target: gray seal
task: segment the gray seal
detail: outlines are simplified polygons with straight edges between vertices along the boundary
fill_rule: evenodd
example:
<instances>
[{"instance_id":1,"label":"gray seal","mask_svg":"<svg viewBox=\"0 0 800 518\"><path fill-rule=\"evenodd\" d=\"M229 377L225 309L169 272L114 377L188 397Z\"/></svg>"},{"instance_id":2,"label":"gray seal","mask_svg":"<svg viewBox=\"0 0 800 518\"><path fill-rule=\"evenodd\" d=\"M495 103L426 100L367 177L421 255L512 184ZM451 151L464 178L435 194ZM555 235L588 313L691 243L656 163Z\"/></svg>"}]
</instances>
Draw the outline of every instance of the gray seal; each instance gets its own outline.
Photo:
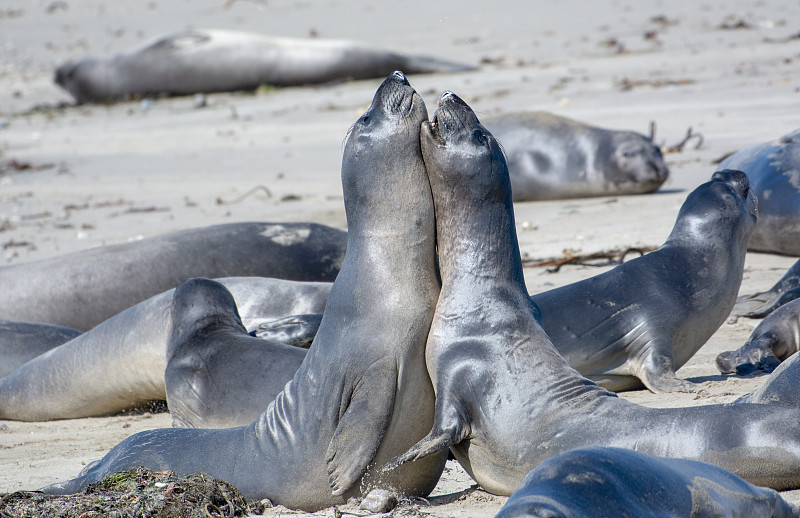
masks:
<instances>
[{"instance_id":1,"label":"gray seal","mask_svg":"<svg viewBox=\"0 0 800 518\"><path fill-rule=\"evenodd\" d=\"M719 167L734 168L746 172L759 202L759 221L749 243L750 250L800 256L800 177L800 129L776 139L737 152L723 161Z\"/></svg>"},{"instance_id":2,"label":"gray seal","mask_svg":"<svg viewBox=\"0 0 800 518\"><path fill-rule=\"evenodd\" d=\"M326 226L310 223L270 223L244 222L189 229L126 243L95 248L52 258L0 267L0 284L3 288L3 295L0 299L0 315L3 319L57 324L85 331L145 299L174 288L185 279L194 277L217 278L236 276L254 276L307 281L332 281L338 272L345 252L347 232Z\"/></svg>"},{"instance_id":3,"label":"gray seal","mask_svg":"<svg viewBox=\"0 0 800 518\"><path fill-rule=\"evenodd\" d=\"M534 305L526 292L516 232L508 171L499 143L481 126L471 108L449 91L441 99L433 123L422 125L421 147L434 198L442 287L426 348L426 361L436 392L436 417L430 433L409 451L388 464L387 469L449 447L466 471L488 492L511 495L531 469L552 456L579 447L612 445L650 454L708 462L728 470L754 484L762 484L779 490L800 486L800 409L758 404L714 405L685 408L649 408L626 401L579 375L557 351L534 316ZM738 219L753 201L748 191L746 174L738 171L723 171L689 195L688 203Z\"/></svg>"},{"instance_id":4,"label":"gray seal","mask_svg":"<svg viewBox=\"0 0 800 518\"><path fill-rule=\"evenodd\" d=\"M682 517L697 516L739 516L789 518L798 516L800 509L786 501L774 490L756 486L721 468L705 463L688 460L657 457L620 448L602 447L588 447L569 451L550 458L531 471L501 509L495 518L593 518L599 516L665 516Z\"/></svg>"},{"instance_id":5,"label":"gray seal","mask_svg":"<svg viewBox=\"0 0 800 518\"><path fill-rule=\"evenodd\" d=\"M502 144L505 152L512 184L513 200L527 201L650 193L657 190L666 180L669 173L660 149L650 138L635 132L614 130L596 127L546 112L519 112L486 119L484 124Z\"/></svg>"},{"instance_id":6,"label":"gray seal","mask_svg":"<svg viewBox=\"0 0 800 518\"><path fill-rule=\"evenodd\" d=\"M746 375L758 370L771 373L784 360L798 351L798 346L800 342L800 299L795 299L772 312L755 328L744 345L737 350L721 352L716 359L716 364L720 372Z\"/></svg>"},{"instance_id":7,"label":"gray seal","mask_svg":"<svg viewBox=\"0 0 800 518\"><path fill-rule=\"evenodd\" d=\"M164 400L167 396L165 376L168 343L172 321L171 310L174 290L169 290L137 304L73 339L34 358L0 380L0 419L39 421L106 415L137 406L152 400ZM330 288L330 283L313 283L251 277L218 279L233 295L247 331L255 333L260 325L293 313L315 313L323 311ZM178 419L188 426L188 418ZM288 372L285 379L289 380L294 372Z\"/></svg>"},{"instance_id":8,"label":"gray seal","mask_svg":"<svg viewBox=\"0 0 800 518\"><path fill-rule=\"evenodd\" d=\"M28 361L44 353L73 339L82 333L78 330L62 326L41 323L0 320L0 380Z\"/></svg>"},{"instance_id":9,"label":"gray seal","mask_svg":"<svg viewBox=\"0 0 800 518\"><path fill-rule=\"evenodd\" d=\"M173 427L223 428L247 424L260 414L292 378L306 356L306 350L283 343L257 338L250 335L241 320L233 297L222 283L206 279L188 279L177 287L172 298L170 332L166 350L167 362L164 377L168 407L173 420Z\"/></svg>"},{"instance_id":10,"label":"gray seal","mask_svg":"<svg viewBox=\"0 0 800 518\"><path fill-rule=\"evenodd\" d=\"M143 432L126 439L76 479L44 488L47 493L72 493L117 471L141 465L154 469L169 469L181 474L202 471L236 485L246 498L267 498L286 507L313 510L343 503L350 497L362 496L374 487L390 488L400 495L427 495L435 486L444 467L444 452L389 474L380 467L422 437L431 426L434 408L434 392L425 369L424 347L439 290L435 266L435 242L433 205L419 147L419 127L427 116L424 103L400 71L384 80L366 113L358 119L347 138L342 165L342 185L349 232L346 257L328 299L319 332L298 372L260 417L245 427L222 429L174 429Z\"/></svg>"},{"instance_id":11,"label":"gray seal","mask_svg":"<svg viewBox=\"0 0 800 518\"><path fill-rule=\"evenodd\" d=\"M88 58L73 64L62 65L56 70L54 81L72 95L78 103L115 101L122 98L162 94L177 95L244 90L253 90L262 85L293 86L382 77L399 68L415 73L450 72L475 70L472 66L426 56L406 55L382 49L360 42L341 40L281 38L246 32L223 30L191 29L161 37L139 50L106 58Z\"/></svg>"},{"instance_id":12,"label":"gray seal","mask_svg":"<svg viewBox=\"0 0 800 518\"><path fill-rule=\"evenodd\" d=\"M796 261L776 283L773 287L766 291L739 297L733 310L733 315L754 318L762 318L778 308L800 297L800 261Z\"/></svg>"}]
</instances>

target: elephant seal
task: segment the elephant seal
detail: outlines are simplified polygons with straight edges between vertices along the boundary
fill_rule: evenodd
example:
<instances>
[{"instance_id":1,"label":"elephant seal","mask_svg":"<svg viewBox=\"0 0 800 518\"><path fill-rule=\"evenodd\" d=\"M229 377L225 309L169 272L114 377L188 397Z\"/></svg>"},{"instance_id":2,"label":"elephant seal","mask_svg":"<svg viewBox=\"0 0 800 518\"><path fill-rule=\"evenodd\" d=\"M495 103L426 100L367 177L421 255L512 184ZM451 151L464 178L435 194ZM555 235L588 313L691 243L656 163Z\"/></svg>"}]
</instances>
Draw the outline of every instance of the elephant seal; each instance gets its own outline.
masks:
<instances>
[{"instance_id":1,"label":"elephant seal","mask_svg":"<svg viewBox=\"0 0 800 518\"><path fill-rule=\"evenodd\" d=\"M720 164L720 168L732 168L744 171L748 176L752 189L759 201L760 218L748 245L750 250L800 256L800 128L775 140L763 143L740 151L727 158Z\"/></svg>"},{"instance_id":2,"label":"elephant seal","mask_svg":"<svg viewBox=\"0 0 800 518\"><path fill-rule=\"evenodd\" d=\"M141 301L175 287L184 279L194 277L217 278L235 276L255 276L308 281L332 281L338 272L345 252L347 235L345 231L313 223L268 223L247 222L211 226L174 232L132 242L95 248L52 258L0 267L0 283L4 290L0 302L0 317L6 319L57 324L85 331Z\"/></svg>"},{"instance_id":3,"label":"elephant seal","mask_svg":"<svg viewBox=\"0 0 800 518\"><path fill-rule=\"evenodd\" d=\"M425 56L411 56L380 49L364 43L341 40L279 38L253 33L223 30L191 29L161 37L139 50L106 58L91 58L57 68L53 81L72 95L78 103L95 102L108 102L128 97L164 94L179 95L255 89L262 85L293 86L382 77L399 67L410 73L453 72L476 70L472 66Z\"/></svg>"},{"instance_id":4,"label":"elephant seal","mask_svg":"<svg viewBox=\"0 0 800 518\"><path fill-rule=\"evenodd\" d=\"M545 112L517 112L483 120L484 124L502 144L505 152L512 184L513 200L518 201L529 201L651 193L658 189L667 179L669 172L659 147L649 138L635 132L604 129Z\"/></svg>"},{"instance_id":5,"label":"elephant seal","mask_svg":"<svg viewBox=\"0 0 800 518\"><path fill-rule=\"evenodd\" d=\"M439 289L435 266L435 240L433 206L419 146L419 126L427 116L423 101L400 72L393 73L380 85L368 110L356 121L346 141L342 166L343 195L349 231L347 251L342 268L330 292L319 332L298 372L260 417L248 426L221 430L191 429L154 430L130 436L76 479L44 488L47 493L71 493L114 472L141 465L153 469L169 469L181 474L202 471L236 485L246 498L268 498L276 504L310 511L345 502L347 498L365 494L373 487L391 488L398 494L425 495L433 489L444 467L444 452L395 473L384 473L379 467L423 436L433 420L434 392L425 369L424 347Z\"/></svg>"},{"instance_id":6,"label":"elephant seal","mask_svg":"<svg viewBox=\"0 0 800 518\"><path fill-rule=\"evenodd\" d=\"M800 300L795 299L772 312L756 327L744 345L737 350L720 353L716 359L716 364L721 373L736 373L742 375L747 375L757 370L771 372L784 360L798 351L798 344L800 344Z\"/></svg>"},{"instance_id":7,"label":"elephant seal","mask_svg":"<svg viewBox=\"0 0 800 518\"><path fill-rule=\"evenodd\" d=\"M239 426L249 423L264 410L296 372L306 355L306 350L277 342L260 339L249 335L239 316L234 298L222 283L206 279L189 279L180 284L174 292L171 309L171 330L167 345L167 364L164 374L167 404L175 426L206 428Z\"/></svg>"},{"instance_id":8,"label":"elephant seal","mask_svg":"<svg viewBox=\"0 0 800 518\"><path fill-rule=\"evenodd\" d=\"M80 335L80 331L67 327L40 323L0 320L0 380L28 361Z\"/></svg>"},{"instance_id":9,"label":"elephant seal","mask_svg":"<svg viewBox=\"0 0 800 518\"><path fill-rule=\"evenodd\" d=\"M784 275L772 288L767 291L739 297L733 310L733 315L754 318L762 318L781 306L800 297L800 261L796 261L787 271Z\"/></svg>"},{"instance_id":10,"label":"elephant seal","mask_svg":"<svg viewBox=\"0 0 800 518\"><path fill-rule=\"evenodd\" d=\"M127 409L151 400L162 400L166 398L165 373L167 366L167 347L172 319L170 310L174 289L148 299L118 314L85 333L31 360L0 380L0 419L39 421L105 415ZM311 313L323 311L330 287L329 283L309 283L272 279L240 277L218 279L233 294L246 327L253 332L261 324L284 316L288 313ZM290 379L294 372L286 372L286 380Z\"/></svg>"},{"instance_id":11,"label":"elephant seal","mask_svg":"<svg viewBox=\"0 0 800 518\"><path fill-rule=\"evenodd\" d=\"M531 471L501 509L496 518L548 517L553 518L593 518L601 515L623 517L662 516L684 517L695 516L740 516L786 518L797 517L800 511L797 506L788 503L774 490L755 486L729 472L710 464L688 460L657 457L620 448L602 447L591 447L572 450L550 458Z\"/></svg>"},{"instance_id":12,"label":"elephant seal","mask_svg":"<svg viewBox=\"0 0 800 518\"><path fill-rule=\"evenodd\" d=\"M442 286L426 348L427 365L436 393L436 416L430 433L406 453L387 463L387 469L449 448L468 473L489 493L511 494L531 469L558 453L585 446L621 446L652 455L691 459L718 465L755 484L781 489L800 486L800 409L758 404L714 405L685 408L649 408L626 401L581 376L564 361L534 316L534 305L526 291L515 227L508 170L499 143L482 127L472 110L454 94L445 92L432 122L421 127L421 147L434 198L437 242ZM736 218L754 201L747 191L747 176L739 171L716 172L709 183L689 195L688 205Z\"/></svg>"}]
</instances>

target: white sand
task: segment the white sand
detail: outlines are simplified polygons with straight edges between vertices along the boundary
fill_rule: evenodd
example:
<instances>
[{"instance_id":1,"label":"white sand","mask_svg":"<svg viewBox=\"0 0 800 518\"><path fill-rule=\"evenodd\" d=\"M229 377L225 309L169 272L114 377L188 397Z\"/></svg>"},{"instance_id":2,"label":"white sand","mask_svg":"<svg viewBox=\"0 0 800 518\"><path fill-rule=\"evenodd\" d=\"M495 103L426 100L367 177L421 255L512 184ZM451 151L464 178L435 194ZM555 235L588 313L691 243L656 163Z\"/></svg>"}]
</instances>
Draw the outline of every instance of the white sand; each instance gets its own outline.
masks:
<instances>
[{"instance_id":1,"label":"white sand","mask_svg":"<svg viewBox=\"0 0 800 518\"><path fill-rule=\"evenodd\" d=\"M601 126L647 132L649 121L657 121L657 141L679 142L689 126L704 136L703 146L667 156L672 176L657 195L518 204L516 208L521 249L531 257L559 256L565 248L587 252L663 242L687 193L714 173L713 160L728 152L787 133L798 126L800 39L775 42L796 32L800 9L796 2L594 1L529 2L413 1L379 5L367 0L341 2L235 1L228 10L218 1L132 3L82 0L20 2L0 0L0 160L0 246L0 264L21 262L180 229L230 221L312 221L345 227L339 172L343 140L349 127L369 103L380 79L315 88L292 88L257 94L210 94L207 108L194 108L191 97L136 103L34 111L29 109L70 99L50 82L54 67L68 60L131 49L156 36L187 27L218 27L305 38L312 30L326 38L347 37L406 52L430 54L467 62L492 61L474 73L409 77L432 111L439 93L447 88L463 96L480 115L527 109L548 110ZM37 423L6 422L0 438L0 492L34 488L72 476L130 433L170 424L164 414ZM720 377L712 361L718 352L741 346L758 321L743 320L724 326L678 374L707 384L705 396L628 393L625 397L650 406L684 406L728 401L760 384L760 378ZM493 516L505 499L469 490L458 498L433 499L432 516ZM796 259L765 254L749 254L741 293L767 289ZM525 270L529 291L535 292L597 274L600 268L568 267L553 275L538 269ZM452 466L436 492L451 495L471 487L467 477ZM233 205L216 203L235 199L258 185L268 187L272 198L260 191ZM41 169L20 171L4 170L12 159ZM751 28L725 31L718 26L742 20ZM626 92L620 86L625 79L637 86ZM800 503L800 492L788 492L788 499Z\"/></svg>"}]
</instances>

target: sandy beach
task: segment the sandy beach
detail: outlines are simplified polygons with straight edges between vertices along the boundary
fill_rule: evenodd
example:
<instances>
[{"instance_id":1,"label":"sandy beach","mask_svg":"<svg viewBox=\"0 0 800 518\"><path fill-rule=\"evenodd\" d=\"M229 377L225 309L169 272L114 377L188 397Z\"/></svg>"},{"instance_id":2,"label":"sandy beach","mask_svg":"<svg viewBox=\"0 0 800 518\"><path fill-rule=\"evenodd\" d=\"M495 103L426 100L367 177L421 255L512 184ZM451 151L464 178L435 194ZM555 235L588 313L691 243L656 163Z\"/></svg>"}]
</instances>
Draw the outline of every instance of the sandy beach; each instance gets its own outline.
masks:
<instances>
[{"instance_id":1,"label":"sandy beach","mask_svg":"<svg viewBox=\"0 0 800 518\"><path fill-rule=\"evenodd\" d=\"M52 83L53 68L70 60L131 50L160 35L191 27L238 29L291 37L350 38L406 53L431 55L480 66L476 72L409 76L409 80L426 101L430 114L442 90L456 91L482 116L522 110L545 110L600 126L646 133L654 121L657 142L669 146L682 140L689 128L703 137L666 156L671 176L656 194L515 204L522 256L533 259L662 244L687 194L713 175L716 160L728 153L796 130L800 100L800 5L794 2L736 0L732 2L655 1L535 2L411 1L377 5L365 0L310 2L282 0L108 2L101 0L0 1L0 256L0 265L14 264L187 228L234 221L310 221L346 228L339 172L344 139L351 124L366 109L381 79L296 88L265 88L255 92L182 97L72 107L70 96ZM0 425L0 493L34 488L70 477L128 435L147 429L170 426L169 416L165 413L33 423L3 421ZM645 405L667 407L728 402L760 385L763 376L721 376L713 363L718 352L740 347L759 320L731 319L677 375L704 384L702 394L654 394L640 390L622 396ZM451 461L429 504L415 503L426 516L493 516L506 500L473 488L468 476ZM741 294L769 288L797 258L749 252ZM567 266L552 274L541 268L525 268L527 287L532 294L594 275L609 267ZM304 515L280 509L268 511L267 516ZM800 504L800 491L782 493L788 500ZM331 509L315 515L333 516Z\"/></svg>"}]
</instances>

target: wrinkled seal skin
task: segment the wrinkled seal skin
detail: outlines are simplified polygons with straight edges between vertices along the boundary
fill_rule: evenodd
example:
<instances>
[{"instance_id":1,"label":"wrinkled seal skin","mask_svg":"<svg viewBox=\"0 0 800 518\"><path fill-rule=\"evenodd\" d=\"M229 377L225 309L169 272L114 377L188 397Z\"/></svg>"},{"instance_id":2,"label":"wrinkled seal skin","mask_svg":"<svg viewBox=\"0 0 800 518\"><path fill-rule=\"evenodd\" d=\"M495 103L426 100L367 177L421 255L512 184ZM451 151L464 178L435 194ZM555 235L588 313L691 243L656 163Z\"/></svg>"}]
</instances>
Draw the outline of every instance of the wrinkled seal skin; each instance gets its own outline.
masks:
<instances>
[{"instance_id":1,"label":"wrinkled seal skin","mask_svg":"<svg viewBox=\"0 0 800 518\"><path fill-rule=\"evenodd\" d=\"M194 277L218 278L236 276L255 276L308 281L333 281L345 254L347 232L322 225L309 223L261 223L249 222L218 225L180 231L122 244L100 247L53 258L0 267L0 284L3 288L3 295L0 299L0 318L6 319L57 324L85 331L143 300L175 287L184 279Z\"/></svg>"},{"instance_id":2,"label":"wrinkled seal skin","mask_svg":"<svg viewBox=\"0 0 800 518\"><path fill-rule=\"evenodd\" d=\"M788 303L800 297L800 261L796 261L787 271L784 275L770 290L749 295L739 297L733 311L734 315L752 318L762 318L783 305Z\"/></svg>"},{"instance_id":3,"label":"wrinkled seal skin","mask_svg":"<svg viewBox=\"0 0 800 518\"><path fill-rule=\"evenodd\" d=\"M167 346L171 323L170 308L174 290L169 290L135 305L87 332L29 361L0 381L0 419L38 421L108 415L154 399L163 400L167 395L165 385L165 370L167 366ZM259 325L290 313L323 312L330 287L329 283L308 283L271 279L239 277L220 280L233 294L247 329L254 331ZM285 379L289 380L294 372L288 372Z\"/></svg>"},{"instance_id":4,"label":"wrinkled seal skin","mask_svg":"<svg viewBox=\"0 0 800 518\"><path fill-rule=\"evenodd\" d=\"M511 494L531 469L552 456L578 447L595 446L623 447L653 455L692 459L718 465L755 484L781 489L800 487L800 410L770 405L745 404L676 408L648 408L623 400L576 373L560 356L534 317L534 308L525 288L515 228L508 173L499 144L482 126L466 104L450 92L443 96L433 124L422 125L421 146L434 198L442 289L427 342L426 361L436 392L436 417L430 433L409 451L388 464L387 469L449 447L466 471L489 493ZM745 203L746 176L740 172L716 172L698 202L705 201L709 210L730 210ZM716 200L707 194L717 192Z\"/></svg>"},{"instance_id":5,"label":"wrinkled seal skin","mask_svg":"<svg viewBox=\"0 0 800 518\"><path fill-rule=\"evenodd\" d=\"M541 311L541 324L561 354L578 372L609 390L620 391L640 388L642 383L653 392L696 391L694 383L677 378L675 372L699 350L727 318L734 304L742 280L747 243L756 221L755 199L747 190L747 179L743 174L723 171L714 175L727 178L732 189L721 189L718 183L712 182L699 187L684 201L670 236L658 250L627 262L605 273L531 297Z\"/></svg>"},{"instance_id":6,"label":"wrinkled seal skin","mask_svg":"<svg viewBox=\"0 0 800 518\"><path fill-rule=\"evenodd\" d=\"M373 487L393 488L399 494L426 495L437 483L445 460L443 453L394 473L383 473L379 467L423 436L433 421L434 395L424 364L424 347L439 289L435 268L435 242L433 204L419 148L419 126L427 118L424 103L399 71L384 81L366 113L355 124L346 142L342 167L343 192L349 231L347 255L328 299L323 319L314 343L294 377L260 417L248 426L221 430L175 429L145 432L131 436L75 480L45 488L48 493L71 493L116 471L142 465L154 469L169 469L182 474L202 471L236 485L246 498L270 498L274 503L310 511L345 502L347 498L365 494Z\"/></svg>"},{"instance_id":7,"label":"wrinkled seal skin","mask_svg":"<svg viewBox=\"0 0 800 518\"><path fill-rule=\"evenodd\" d=\"M678 517L701 516L738 516L788 518L797 517L800 509L786 502L776 491L753 485L727 471L709 464L688 460L656 457L624 449L595 447L572 450L549 459L530 472L495 517L502 518L546 517L551 518L595 518L599 515L636 518L645 516Z\"/></svg>"},{"instance_id":8,"label":"wrinkled seal skin","mask_svg":"<svg viewBox=\"0 0 800 518\"><path fill-rule=\"evenodd\" d=\"M506 154L514 201L530 201L649 193L655 191L666 181L669 172L659 147L648 138L635 132L603 129L545 112L520 112L487 119L483 123L502 144Z\"/></svg>"},{"instance_id":9,"label":"wrinkled seal skin","mask_svg":"<svg viewBox=\"0 0 800 518\"><path fill-rule=\"evenodd\" d=\"M758 370L772 372L783 361L798 351L798 344L800 344L800 300L796 299L780 307L768 315L753 331L745 344L737 350L720 353L716 359L717 368L723 373L736 373L742 375L746 375Z\"/></svg>"},{"instance_id":10,"label":"wrinkled seal skin","mask_svg":"<svg viewBox=\"0 0 800 518\"><path fill-rule=\"evenodd\" d=\"M744 171L749 177L752 189L759 201L759 221L749 243L750 250L800 256L800 130L796 130L775 140L757 145L737 152L723 161L719 167L738 169Z\"/></svg>"},{"instance_id":11,"label":"wrinkled seal skin","mask_svg":"<svg viewBox=\"0 0 800 518\"><path fill-rule=\"evenodd\" d=\"M180 284L174 293L171 310L171 331L167 346L167 364L164 376L168 407L173 420L173 427L221 428L247 424L260 414L292 378L305 357L307 350L277 342L260 339L249 335L239 316L233 296L222 284L208 279L190 279Z\"/></svg>"},{"instance_id":12,"label":"wrinkled seal skin","mask_svg":"<svg viewBox=\"0 0 800 518\"><path fill-rule=\"evenodd\" d=\"M261 85L292 86L381 77L397 69L403 69L410 73L452 72L475 70L472 66L424 56L409 56L381 49L359 42L339 40L278 38L247 32L200 29L193 29L161 37L143 49L106 58L91 58L59 67L55 73L54 82L69 92L78 103L93 102L108 102L126 97L163 94L178 95L255 89Z\"/></svg>"},{"instance_id":13,"label":"wrinkled seal skin","mask_svg":"<svg viewBox=\"0 0 800 518\"><path fill-rule=\"evenodd\" d=\"M62 326L40 323L0 320L0 380L31 359L75 338L82 333L78 330Z\"/></svg>"}]
</instances>

